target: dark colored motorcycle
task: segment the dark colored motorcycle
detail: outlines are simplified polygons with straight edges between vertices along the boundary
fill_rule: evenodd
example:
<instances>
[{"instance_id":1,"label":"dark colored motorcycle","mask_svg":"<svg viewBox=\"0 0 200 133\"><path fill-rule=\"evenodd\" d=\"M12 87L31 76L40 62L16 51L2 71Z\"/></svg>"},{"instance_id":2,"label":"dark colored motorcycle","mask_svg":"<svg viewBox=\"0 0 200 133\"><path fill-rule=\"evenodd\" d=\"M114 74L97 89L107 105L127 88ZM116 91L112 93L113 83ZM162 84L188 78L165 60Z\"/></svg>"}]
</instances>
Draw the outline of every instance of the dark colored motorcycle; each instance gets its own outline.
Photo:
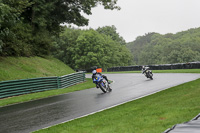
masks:
<instances>
[{"instance_id":1,"label":"dark colored motorcycle","mask_svg":"<svg viewBox=\"0 0 200 133\"><path fill-rule=\"evenodd\" d=\"M104 93L109 92L112 90L109 85L109 84L106 79L105 79L99 74L95 75L95 77L93 79L93 84L94 82L97 86L101 87L100 88Z\"/></svg>"},{"instance_id":2,"label":"dark colored motorcycle","mask_svg":"<svg viewBox=\"0 0 200 133\"><path fill-rule=\"evenodd\" d=\"M147 70L142 73L146 76L146 77L151 79L152 81L153 79L153 74L151 70Z\"/></svg>"}]
</instances>

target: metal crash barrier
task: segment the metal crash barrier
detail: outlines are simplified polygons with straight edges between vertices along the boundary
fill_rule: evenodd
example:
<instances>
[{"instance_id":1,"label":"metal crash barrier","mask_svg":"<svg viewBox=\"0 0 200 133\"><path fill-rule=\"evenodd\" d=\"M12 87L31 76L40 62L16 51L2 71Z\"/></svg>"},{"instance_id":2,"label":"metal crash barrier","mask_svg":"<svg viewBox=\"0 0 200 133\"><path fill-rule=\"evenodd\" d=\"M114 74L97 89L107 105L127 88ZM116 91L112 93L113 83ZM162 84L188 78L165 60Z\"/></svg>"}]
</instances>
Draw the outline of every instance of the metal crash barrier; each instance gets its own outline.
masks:
<instances>
[{"instance_id":1,"label":"metal crash barrier","mask_svg":"<svg viewBox=\"0 0 200 133\"><path fill-rule=\"evenodd\" d=\"M180 69L199 69L200 67L200 62L190 62L186 63L182 63L170 64L154 65L146 65L149 66L151 70L165 70ZM141 70L142 66L122 66L120 67L116 67L108 68L107 70L108 72L123 71L136 71Z\"/></svg>"},{"instance_id":2,"label":"metal crash barrier","mask_svg":"<svg viewBox=\"0 0 200 133\"><path fill-rule=\"evenodd\" d=\"M78 72L72 74L66 75L59 77L44 77L40 78L24 79L19 80L1 81L0 84L0 98L2 98L19 95L31 93L42 91L55 89L66 88L68 87L85 81L85 72Z\"/></svg>"}]
</instances>

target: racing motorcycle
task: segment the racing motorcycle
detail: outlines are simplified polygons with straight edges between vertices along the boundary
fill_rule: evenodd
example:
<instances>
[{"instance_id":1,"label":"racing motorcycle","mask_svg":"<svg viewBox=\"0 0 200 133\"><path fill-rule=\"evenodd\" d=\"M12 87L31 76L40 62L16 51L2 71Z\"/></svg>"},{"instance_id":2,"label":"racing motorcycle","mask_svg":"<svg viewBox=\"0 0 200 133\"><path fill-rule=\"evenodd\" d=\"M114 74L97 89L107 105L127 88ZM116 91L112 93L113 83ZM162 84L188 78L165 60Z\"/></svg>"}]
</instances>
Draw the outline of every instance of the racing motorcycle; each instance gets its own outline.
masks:
<instances>
[{"instance_id":1,"label":"racing motorcycle","mask_svg":"<svg viewBox=\"0 0 200 133\"><path fill-rule=\"evenodd\" d=\"M100 74L99 74L95 75L95 77L93 79L93 83L97 84L96 85L100 87L100 88L104 93L109 92L113 89L110 88L110 86L107 80L103 78Z\"/></svg>"},{"instance_id":2,"label":"racing motorcycle","mask_svg":"<svg viewBox=\"0 0 200 133\"><path fill-rule=\"evenodd\" d=\"M146 77L151 79L152 81L153 79L153 74L151 70L146 70L144 71L143 72L143 73Z\"/></svg>"}]
</instances>

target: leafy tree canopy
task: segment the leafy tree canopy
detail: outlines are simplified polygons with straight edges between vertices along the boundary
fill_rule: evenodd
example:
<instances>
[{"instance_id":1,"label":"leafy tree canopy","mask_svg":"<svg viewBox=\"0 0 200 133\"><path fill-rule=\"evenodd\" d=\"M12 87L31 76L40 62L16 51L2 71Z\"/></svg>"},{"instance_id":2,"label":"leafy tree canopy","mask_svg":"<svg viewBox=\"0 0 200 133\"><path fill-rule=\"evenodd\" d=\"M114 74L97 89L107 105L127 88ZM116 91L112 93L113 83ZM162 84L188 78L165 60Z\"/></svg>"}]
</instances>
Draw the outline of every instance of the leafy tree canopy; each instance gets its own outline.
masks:
<instances>
[{"instance_id":1,"label":"leafy tree canopy","mask_svg":"<svg viewBox=\"0 0 200 133\"><path fill-rule=\"evenodd\" d=\"M174 34L170 33L163 35L156 33L149 33L142 36L137 37L135 41L128 43L127 46L131 51L134 58L133 59L134 64L142 65L161 64L176 63L180 63L196 61L200 61L200 28L193 28L195 29L191 29Z\"/></svg>"},{"instance_id":2,"label":"leafy tree canopy","mask_svg":"<svg viewBox=\"0 0 200 133\"><path fill-rule=\"evenodd\" d=\"M124 38L120 36L118 32L117 34L117 30L115 26L113 24L112 26L108 26L100 27L97 29L98 32L106 35L111 37L113 40L118 42L122 45L125 45L126 43L124 39L122 39Z\"/></svg>"},{"instance_id":3,"label":"leafy tree canopy","mask_svg":"<svg viewBox=\"0 0 200 133\"><path fill-rule=\"evenodd\" d=\"M93 29L85 30L75 29L66 27L62 35L61 33L60 39L56 39L54 43L54 48L52 49L53 53L53 55L61 60L67 64L71 67L75 69L80 69L89 70L92 66L96 66L101 67L105 69L109 67L116 66L123 66L130 65L131 63L131 54L129 50L127 49L125 45L122 45L118 42L112 39L111 37L104 34L101 34Z\"/></svg>"},{"instance_id":4,"label":"leafy tree canopy","mask_svg":"<svg viewBox=\"0 0 200 133\"><path fill-rule=\"evenodd\" d=\"M105 9L109 9L111 10L115 9L119 10L121 8L116 5L118 0L51 0L0 0L0 56L41 56L49 54L49 50L51 46L52 38L55 35L59 36L60 31L62 31L60 24L64 23L73 24L80 26L87 25L89 20L82 15L85 14L90 15L92 8L98 5L102 5Z\"/></svg>"}]
</instances>

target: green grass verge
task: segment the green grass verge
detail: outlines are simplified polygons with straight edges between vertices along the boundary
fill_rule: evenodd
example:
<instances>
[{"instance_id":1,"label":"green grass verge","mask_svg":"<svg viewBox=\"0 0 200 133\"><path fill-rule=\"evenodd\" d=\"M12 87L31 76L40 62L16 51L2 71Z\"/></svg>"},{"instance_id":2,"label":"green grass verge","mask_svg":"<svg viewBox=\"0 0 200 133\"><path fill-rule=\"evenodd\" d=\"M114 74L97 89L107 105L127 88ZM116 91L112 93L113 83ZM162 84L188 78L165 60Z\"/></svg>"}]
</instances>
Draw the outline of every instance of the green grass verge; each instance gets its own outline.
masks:
<instances>
[{"instance_id":1,"label":"green grass verge","mask_svg":"<svg viewBox=\"0 0 200 133\"><path fill-rule=\"evenodd\" d=\"M152 70L153 73L200 73L200 69L175 69L173 70ZM141 71L121 71L119 72L102 72L105 74L111 74L126 73L141 73Z\"/></svg>"},{"instance_id":2,"label":"green grass verge","mask_svg":"<svg viewBox=\"0 0 200 133\"><path fill-rule=\"evenodd\" d=\"M163 132L167 129L178 123L182 123L192 119L199 113L200 107L200 100L199 96L200 92L200 79L182 84L146 97L130 102L121 105L86 117L81 118L61 124L45 129L34 132L37 133L53 133L57 132L62 133L159 133Z\"/></svg>"},{"instance_id":3,"label":"green grass verge","mask_svg":"<svg viewBox=\"0 0 200 133\"><path fill-rule=\"evenodd\" d=\"M143 132L148 133L147 129L151 129L149 132L158 131L151 128L157 126L158 126L161 132L175 124L187 121L194 117L198 113L199 107L195 105L200 101L196 101L194 94L190 94L186 91L185 96L190 95L194 97L194 101L191 97L188 101L194 103L188 108L189 102L185 105L183 100L182 103L181 104L185 106L179 105L176 110L176 102L181 102L177 100L178 95L171 97L171 101L166 101L162 101L158 98L150 98L153 97L159 97L159 95L163 96L163 92L170 93L168 92L164 91L157 94L151 96L128 103L112 109L107 110L102 113L98 113L84 118L79 119L54 127L45 130L41 130L41 132L94 132ZM45 58L35 57L25 58L27 57L21 57L17 58L9 57L6 58L0 57L0 81L5 80L10 80L32 78L51 76L60 76L75 72L73 70L58 60L50 57ZM11 104L24 102L57 95L95 87L91 79L87 79L87 82L82 83L68 88L63 89L59 89L41 92L24 95L1 99L0 106L10 105ZM154 73L200 73L200 69L192 69L182 70L153 70ZM200 81L198 80L186 86L191 90L198 86ZM127 72L113 72L116 73L141 73L141 71L133 71ZM174 104L171 105L167 102L171 102L175 100ZM166 112L164 105L166 104L167 105ZM181 86L177 88L186 88ZM165 98L170 100L169 96ZM181 115L182 116L178 115L179 110ZM176 90L176 86L174 89L172 87L171 89ZM173 93L181 93L178 91ZM173 120L173 117L178 118ZM153 100L155 102L149 102ZM183 116L185 114L187 118Z\"/></svg>"},{"instance_id":4,"label":"green grass verge","mask_svg":"<svg viewBox=\"0 0 200 133\"><path fill-rule=\"evenodd\" d=\"M53 76L61 76L65 75L76 72L62 62L57 59L50 57L40 58L42 57L0 57L0 81L11 80L23 79L32 78L44 77Z\"/></svg>"},{"instance_id":5,"label":"green grass verge","mask_svg":"<svg viewBox=\"0 0 200 133\"><path fill-rule=\"evenodd\" d=\"M0 100L0 107L3 106L12 104L17 103L25 102L38 99L43 98L44 98L57 95L63 94L76 91L82 90L95 87L95 84L92 83L92 79L86 79L86 82L81 83L67 88L62 89L58 89L52 90L41 92L34 93L23 95L17 96L6 98Z\"/></svg>"}]
</instances>

